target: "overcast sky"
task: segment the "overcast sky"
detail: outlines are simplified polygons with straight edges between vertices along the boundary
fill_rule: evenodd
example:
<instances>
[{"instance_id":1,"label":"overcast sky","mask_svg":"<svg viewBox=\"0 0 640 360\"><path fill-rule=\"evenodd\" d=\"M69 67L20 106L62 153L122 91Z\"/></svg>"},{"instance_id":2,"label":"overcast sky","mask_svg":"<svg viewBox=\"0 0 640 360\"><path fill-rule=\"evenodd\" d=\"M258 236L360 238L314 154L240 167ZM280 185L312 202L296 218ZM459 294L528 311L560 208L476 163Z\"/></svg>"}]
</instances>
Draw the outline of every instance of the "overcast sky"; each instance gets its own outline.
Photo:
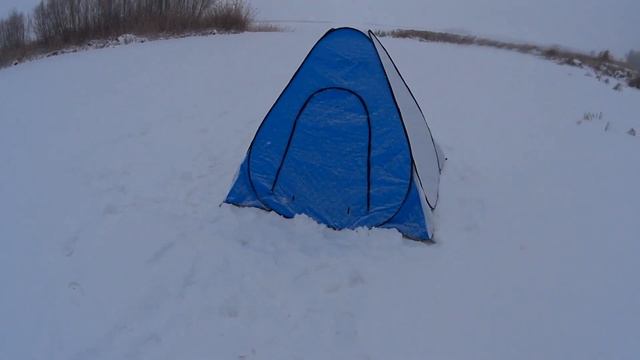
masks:
<instances>
[{"instance_id":1,"label":"overcast sky","mask_svg":"<svg viewBox=\"0 0 640 360\"><path fill-rule=\"evenodd\" d=\"M378 24L439 30L455 30L493 37L536 42L543 44L558 44L584 50L612 49L616 54L623 54L630 49L640 49L640 0L306 0L247 0L257 11L259 18L270 20L306 20L335 21L356 26L367 25L374 28ZM0 15L4 16L13 8L24 11L30 11L40 0L0 0Z\"/></svg>"},{"instance_id":2,"label":"overcast sky","mask_svg":"<svg viewBox=\"0 0 640 360\"><path fill-rule=\"evenodd\" d=\"M14 8L21 11L28 11L32 9L38 2L37 0L0 0L0 15L5 15L10 12Z\"/></svg>"}]
</instances>

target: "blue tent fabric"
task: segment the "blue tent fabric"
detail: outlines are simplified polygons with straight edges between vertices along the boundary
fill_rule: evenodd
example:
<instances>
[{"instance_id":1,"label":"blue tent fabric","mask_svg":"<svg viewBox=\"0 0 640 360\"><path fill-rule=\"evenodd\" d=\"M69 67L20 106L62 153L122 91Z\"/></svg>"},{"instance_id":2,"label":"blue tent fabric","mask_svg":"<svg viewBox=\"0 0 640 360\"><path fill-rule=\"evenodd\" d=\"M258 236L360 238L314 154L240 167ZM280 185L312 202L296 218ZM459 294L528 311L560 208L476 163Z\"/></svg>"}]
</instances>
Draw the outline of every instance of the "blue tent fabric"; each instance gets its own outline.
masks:
<instances>
[{"instance_id":1,"label":"blue tent fabric","mask_svg":"<svg viewBox=\"0 0 640 360\"><path fill-rule=\"evenodd\" d=\"M300 214L306 214L317 221L335 229L366 227L383 227L396 228L407 237L419 240L430 240L432 235L420 197L421 192L414 178L415 171L409 143L399 110L382 62L370 37L355 29L341 28L331 30L318 41L260 125L225 202L236 205L272 210L287 218Z\"/></svg>"}]
</instances>

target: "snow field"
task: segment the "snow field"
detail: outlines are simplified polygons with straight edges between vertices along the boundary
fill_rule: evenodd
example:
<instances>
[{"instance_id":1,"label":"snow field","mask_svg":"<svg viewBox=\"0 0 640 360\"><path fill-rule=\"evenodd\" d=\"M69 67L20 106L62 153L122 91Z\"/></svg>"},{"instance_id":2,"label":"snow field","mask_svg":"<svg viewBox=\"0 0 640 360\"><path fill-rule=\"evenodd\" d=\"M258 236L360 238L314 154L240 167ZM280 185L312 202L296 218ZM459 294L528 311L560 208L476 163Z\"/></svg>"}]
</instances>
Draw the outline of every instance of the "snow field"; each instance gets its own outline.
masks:
<instances>
[{"instance_id":1,"label":"snow field","mask_svg":"<svg viewBox=\"0 0 640 360\"><path fill-rule=\"evenodd\" d=\"M620 93L584 75L584 70L561 66L533 57L496 50L421 43L409 40L382 39L426 113L431 129L447 155L436 216L436 245L430 246L402 239L396 231L379 229L335 232L303 217L287 220L261 210L219 206L262 118L320 34L315 28L296 32L203 37L145 43L50 58L0 71L0 334L0 359L44 358L49 359L460 359L634 359L640 351L636 336L640 310L638 219L640 213L639 168L640 138L625 134L629 127L640 128L638 108L640 92L626 88ZM578 124L586 112L603 113L604 118Z\"/></svg>"}]
</instances>

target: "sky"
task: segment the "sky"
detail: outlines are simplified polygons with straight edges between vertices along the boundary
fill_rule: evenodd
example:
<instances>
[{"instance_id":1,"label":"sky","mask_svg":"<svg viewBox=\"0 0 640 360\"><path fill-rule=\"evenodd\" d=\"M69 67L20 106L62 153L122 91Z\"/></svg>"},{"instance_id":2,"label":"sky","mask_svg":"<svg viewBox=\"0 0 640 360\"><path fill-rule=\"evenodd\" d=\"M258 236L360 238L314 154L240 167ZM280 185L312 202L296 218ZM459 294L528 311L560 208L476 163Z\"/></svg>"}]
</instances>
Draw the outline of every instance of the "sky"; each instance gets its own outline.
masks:
<instances>
[{"instance_id":1,"label":"sky","mask_svg":"<svg viewBox=\"0 0 640 360\"><path fill-rule=\"evenodd\" d=\"M510 40L529 41L544 44L561 45L585 51L609 49L618 54L623 54L632 49L640 49L640 1L636 0L421 0L334 0L312 1L288 0L251 0L250 4L256 11L259 18L264 20L323 21L355 25L368 25L372 27L407 27L436 30L450 30ZM12 8L28 12L39 0L0 0L0 15L6 15Z\"/></svg>"},{"instance_id":2,"label":"sky","mask_svg":"<svg viewBox=\"0 0 640 360\"><path fill-rule=\"evenodd\" d=\"M35 6L39 2L36 0L0 0L0 15L4 16L9 13L13 9L21 11L28 11Z\"/></svg>"}]
</instances>

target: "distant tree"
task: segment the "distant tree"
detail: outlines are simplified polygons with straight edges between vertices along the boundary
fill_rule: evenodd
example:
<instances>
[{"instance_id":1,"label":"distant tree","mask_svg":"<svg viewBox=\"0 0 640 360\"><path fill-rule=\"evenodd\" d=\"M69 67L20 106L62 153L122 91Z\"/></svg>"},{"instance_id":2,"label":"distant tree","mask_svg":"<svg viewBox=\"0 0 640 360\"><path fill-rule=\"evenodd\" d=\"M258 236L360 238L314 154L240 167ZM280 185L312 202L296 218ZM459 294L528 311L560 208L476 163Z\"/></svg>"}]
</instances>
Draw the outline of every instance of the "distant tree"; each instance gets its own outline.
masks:
<instances>
[{"instance_id":1,"label":"distant tree","mask_svg":"<svg viewBox=\"0 0 640 360\"><path fill-rule=\"evenodd\" d=\"M27 38L27 28L26 17L21 13L14 10L10 13L9 17L3 20L0 20L0 49L17 49L22 47L26 44Z\"/></svg>"}]
</instances>

